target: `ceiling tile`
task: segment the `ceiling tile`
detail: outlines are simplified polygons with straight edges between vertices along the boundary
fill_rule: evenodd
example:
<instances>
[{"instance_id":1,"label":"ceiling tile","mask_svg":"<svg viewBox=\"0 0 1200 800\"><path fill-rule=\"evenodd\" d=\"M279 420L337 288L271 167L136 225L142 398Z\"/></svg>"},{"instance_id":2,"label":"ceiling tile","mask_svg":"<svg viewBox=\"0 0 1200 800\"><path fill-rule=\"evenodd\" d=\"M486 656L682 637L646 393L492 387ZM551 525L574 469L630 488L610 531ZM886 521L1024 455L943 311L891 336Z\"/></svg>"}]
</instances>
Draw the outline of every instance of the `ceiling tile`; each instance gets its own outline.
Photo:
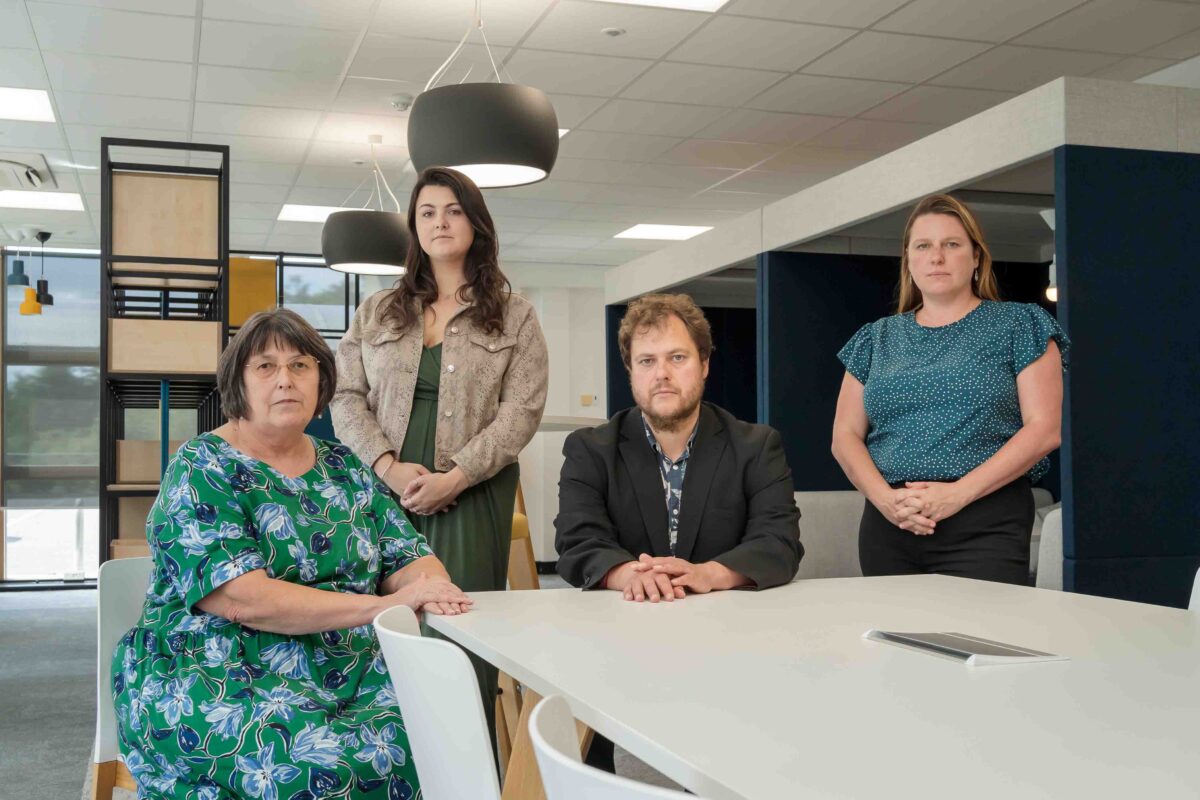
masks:
<instances>
[{"instance_id":1,"label":"ceiling tile","mask_svg":"<svg viewBox=\"0 0 1200 800\"><path fill-rule=\"evenodd\" d=\"M611 56L659 58L712 17L708 14L668 9L562 0L552 6L548 14L540 20L529 36L522 43L522 47ZM615 37L603 34L604 27L622 29L626 33Z\"/></svg>"},{"instance_id":2,"label":"ceiling tile","mask_svg":"<svg viewBox=\"0 0 1200 800\"><path fill-rule=\"evenodd\" d=\"M319 112L308 110L259 107L196 102L193 131L250 136L267 136L306 139L311 136L319 118Z\"/></svg>"},{"instance_id":3,"label":"ceiling tile","mask_svg":"<svg viewBox=\"0 0 1200 800\"><path fill-rule=\"evenodd\" d=\"M682 189L692 192L701 190L733 176L739 170L730 168L699 167L671 164L658 163L639 165L635 172L629 176L626 182L629 186L646 187L656 187Z\"/></svg>"},{"instance_id":4,"label":"ceiling tile","mask_svg":"<svg viewBox=\"0 0 1200 800\"><path fill-rule=\"evenodd\" d=\"M0 148L8 147L31 148L63 149L65 146L56 123L25 122L0 119Z\"/></svg>"},{"instance_id":5,"label":"ceiling tile","mask_svg":"<svg viewBox=\"0 0 1200 800\"><path fill-rule=\"evenodd\" d=\"M909 0L855 0L851 2L831 2L827 0L735 0L722 9L724 13L810 23L844 26L858 28L865 28L901 6Z\"/></svg>"},{"instance_id":6,"label":"ceiling tile","mask_svg":"<svg viewBox=\"0 0 1200 800\"><path fill-rule=\"evenodd\" d=\"M231 159L230 175L231 179L242 183L271 184L290 186L294 182L298 169L293 165L246 161Z\"/></svg>"},{"instance_id":7,"label":"ceiling tile","mask_svg":"<svg viewBox=\"0 0 1200 800\"><path fill-rule=\"evenodd\" d=\"M841 122L842 118L836 117L781 113L738 108L695 134L696 138L715 139L730 141L774 143L798 143L833 127Z\"/></svg>"},{"instance_id":8,"label":"ceiling tile","mask_svg":"<svg viewBox=\"0 0 1200 800\"><path fill-rule=\"evenodd\" d=\"M248 234L266 234L271 226L271 222L267 220L253 219L235 218L230 220L229 226L231 235Z\"/></svg>"},{"instance_id":9,"label":"ceiling tile","mask_svg":"<svg viewBox=\"0 0 1200 800\"><path fill-rule=\"evenodd\" d=\"M383 0L376 13L371 28L372 32L397 34L453 42L458 42L467 30L471 31L469 42L478 43L483 41L472 25L474 0L438 0L436 13L430 13L429 0ZM503 0L503 5L492 0L483 6L483 30L492 45L514 45L523 37L535 21L550 6L550 0Z\"/></svg>"},{"instance_id":10,"label":"ceiling tile","mask_svg":"<svg viewBox=\"0 0 1200 800\"><path fill-rule=\"evenodd\" d=\"M619 183L626 179L634 170L638 169L638 165L621 161L592 159L579 159L559 156L551 174L554 178L573 181L600 183Z\"/></svg>"},{"instance_id":11,"label":"ceiling tile","mask_svg":"<svg viewBox=\"0 0 1200 800\"><path fill-rule=\"evenodd\" d=\"M0 47L7 48L37 49L38 43L31 28L24 4L13 0L9 0L0 3Z\"/></svg>"},{"instance_id":12,"label":"ceiling tile","mask_svg":"<svg viewBox=\"0 0 1200 800\"><path fill-rule=\"evenodd\" d=\"M332 188L328 187L297 185L291 189L286 198L286 203L293 204L328 206L365 206L370 199L370 206L377 207L376 200L371 197L370 191L366 190L354 192L356 186Z\"/></svg>"},{"instance_id":13,"label":"ceiling tile","mask_svg":"<svg viewBox=\"0 0 1200 800\"><path fill-rule=\"evenodd\" d=\"M493 213L493 220L496 226L497 230L503 230L512 233L528 233L533 232L542 228L544 224L548 224L534 218L522 217L508 217L498 216Z\"/></svg>"},{"instance_id":14,"label":"ceiling tile","mask_svg":"<svg viewBox=\"0 0 1200 800\"><path fill-rule=\"evenodd\" d=\"M268 236L263 246L264 249L300 255L320 255L320 226L315 226L316 230L307 236L287 235L272 235ZM282 225L287 223L277 223Z\"/></svg>"},{"instance_id":15,"label":"ceiling tile","mask_svg":"<svg viewBox=\"0 0 1200 800\"><path fill-rule=\"evenodd\" d=\"M566 263L588 266L606 267L621 265L641 255L639 251L628 250L616 251L601 251L594 249L588 249L580 252L568 259Z\"/></svg>"},{"instance_id":16,"label":"ceiling tile","mask_svg":"<svg viewBox=\"0 0 1200 800\"><path fill-rule=\"evenodd\" d=\"M190 17L195 17L195 0L53 0L61 4L90 7L100 9L131 11Z\"/></svg>"},{"instance_id":17,"label":"ceiling tile","mask_svg":"<svg viewBox=\"0 0 1200 800\"><path fill-rule=\"evenodd\" d=\"M894 122L860 119L852 119L835 128L812 139L807 143L817 147L831 147L864 150L889 151L917 140L938 130L941 126L922 123Z\"/></svg>"},{"instance_id":18,"label":"ceiling tile","mask_svg":"<svg viewBox=\"0 0 1200 800\"><path fill-rule=\"evenodd\" d=\"M292 139L271 137L231 135L212 133L195 133L192 138L197 142L230 146L231 159L235 161L240 160L297 165L302 161L309 144L306 139Z\"/></svg>"},{"instance_id":19,"label":"ceiling tile","mask_svg":"<svg viewBox=\"0 0 1200 800\"><path fill-rule=\"evenodd\" d=\"M705 64L787 71L794 71L840 44L854 33L849 29L728 16L718 16L669 55L670 60Z\"/></svg>"},{"instance_id":20,"label":"ceiling tile","mask_svg":"<svg viewBox=\"0 0 1200 800\"><path fill-rule=\"evenodd\" d=\"M342 142L353 144L367 144L369 135L378 134L383 136L383 146L407 148L407 116L393 115L393 116L333 113L325 115L313 138L323 141Z\"/></svg>"},{"instance_id":21,"label":"ceiling tile","mask_svg":"<svg viewBox=\"0 0 1200 800\"><path fill-rule=\"evenodd\" d=\"M339 112L365 114L374 114L407 113L396 110L391 104L393 99L406 94L410 105L424 85L413 82L375 78L347 77L343 83L330 109Z\"/></svg>"},{"instance_id":22,"label":"ceiling tile","mask_svg":"<svg viewBox=\"0 0 1200 800\"><path fill-rule=\"evenodd\" d=\"M1084 76L1119 60L1118 56L1090 53L1001 45L935 78L932 82L939 85L1022 92L1036 87L1065 75Z\"/></svg>"},{"instance_id":23,"label":"ceiling tile","mask_svg":"<svg viewBox=\"0 0 1200 800\"><path fill-rule=\"evenodd\" d=\"M880 154L875 151L823 148L804 145L792 148L771 159L758 169L765 170L799 173L819 177L823 179L840 173L877 158Z\"/></svg>"},{"instance_id":24,"label":"ceiling tile","mask_svg":"<svg viewBox=\"0 0 1200 800\"><path fill-rule=\"evenodd\" d=\"M505 216L526 217L545 219L563 218L569 216L580 204L512 197L497 198L488 203L489 209L494 213Z\"/></svg>"},{"instance_id":25,"label":"ceiling tile","mask_svg":"<svg viewBox=\"0 0 1200 800\"><path fill-rule=\"evenodd\" d=\"M191 106L187 101L65 92L55 92L55 100L61 119L65 123L148 128L186 132L188 128ZM181 134L176 134L173 138L181 138Z\"/></svg>"},{"instance_id":26,"label":"ceiling tile","mask_svg":"<svg viewBox=\"0 0 1200 800\"><path fill-rule=\"evenodd\" d=\"M1170 40L1160 45L1149 49L1142 53L1143 56L1173 59L1188 59L1200 54L1200 29L1199 29Z\"/></svg>"},{"instance_id":27,"label":"ceiling tile","mask_svg":"<svg viewBox=\"0 0 1200 800\"><path fill-rule=\"evenodd\" d=\"M578 55L520 48L507 65L508 70L517 82L536 87L550 93L602 96L614 95L651 65L651 61L590 55Z\"/></svg>"},{"instance_id":28,"label":"ceiling tile","mask_svg":"<svg viewBox=\"0 0 1200 800\"><path fill-rule=\"evenodd\" d=\"M604 184L565 181L556 177L530 185L509 188L488 190L485 195L490 203L491 197L512 197L569 202L587 202L599 191L604 188Z\"/></svg>"},{"instance_id":29,"label":"ceiling tile","mask_svg":"<svg viewBox=\"0 0 1200 800\"><path fill-rule=\"evenodd\" d=\"M702 99L707 105L738 106L784 77L779 73L735 68L664 62L657 64L622 93L623 97L637 99L675 102Z\"/></svg>"},{"instance_id":30,"label":"ceiling tile","mask_svg":"<svg viewBox=\"0 0 1200 800\"><path fill-rule=\"evenodd\" d=\"M648 206L655 210L679 206L695 194L697 190L646 186L615 185L606 187L595 198L596 202L628 206ZM629 242L615 245L619 247L639 247L636 239ZM642 214L652 213L643 209Z\"/></svg>"},{"instance_id":31,"label":"ceiling tile","mask_svg":"<svg viewBox=\"0 0 1200 800\"><path fill-rule=\"evenodd\" d=\"M273 203L231 202L230 207L231 218L261 219L276 220L282 204Z\"/></svg>"},{"instance_id":32,"label":"ceiling tile","mask_svg":"<svg viewBox=\"0 0 1200 800\"><path fill-rule=\"evenodd\" d=\"M591 158L643 162L652 161L680 142L680 138L592 131L573 131L560 142L559 154L569 158Z\"/></svg>"},{"instance_id":33,"label":"ceiling tile","mask_svg":"<svg viewBox=\"0 0 1200 800\"><path fill-rule=\"evenodd\" d=\"M418 94L456 48L453 43L387 35L372 34L365 38L356 55L349 74L353 76L412 82ZM439 85L462 82L465 77L472 82L493 80L495 72L487 50L481 45L466 45L459 53L439 81ZM498 66L508 54L508 48L496 46L491 51Z\"/></svg>"},{"instance_id":34,"label":"ceiling tile","mask_svg":"<svg viewBox=\"0 0 1200 800\"><path fill-rule=\"evenodd\" d=\"M587 222L571 220L553 220L538 228L538 233L574 236L593 237L604 239L611 238L624 229L620 223L610 222Z\"/></svg>"},{"instance_id":35,"label":"ceiling tile","mask_svg":"<svg viewBox=\"0 0 1200 800\"><path fill-rule=\"evenodd\" d=\"M305 163L310 165L333 166L369 165L372 149L365 136L356 141L326 141L314 140L311 144ZM374 156L389 180L399 180L400 170L405 167L410 155L405 145L392 145L384 144L374 146Z\"/></svg>"},{"instance_id":36,"label":"ceiling tile","mask_svg":"<svg viewBox=\"0 0 1200 800\"><path fill-rule=\"evenodd\" d=\"M765 110L848 117L856 115L909 88L909 84L888 82L857 80L807 75L793 75L746 103L747 107Z\"/></svg>"},{"instance_id":37,"label":"ceiling tile","mask_svg":"<svg viewBox=\"0 0 1200 800\"><path fill-rule=\"evenodd\" d=\"M317 75L301 73L201 65L196 83L196 100L237 104L312 109L325 109L337 92L338 80L336 75Z\"/></svg>"},{"instance_id":38,"label":"ceiling tile","mask_svg":"<svg viewBox=\"0 0 1200 800\"><path fill-rule=\"evenodd\" d=\"M702 167L711 167L735 169L746 169L778 153L784 146L779 144L731 142L703 139L693 139L678 145L663 155L660 161L664 163L676 163Z\"/></svg>"},{"instance_id":39,"label":"ceiling tile","mask_svg":"<svg viewBox=\"0 0 1200 800\"><path fill-rule=\"evenodd\" d=\"M1007 0L1003 3L972 3L965 6L962 0L915 0L871 27L875 30L992 42L1003 42L1082 4L1088 0Z\"/></svg>"},{"instance_id":40,"label":"ceiling tile","mask_svg":"<svg viewBox=\"0 0 1200 800\"><path fill-rule=\"evenodd\" d=\"M242 202L269 203L283 203L287 198L289 191L289 187L280 185L256 184L247 184L232 182L230 186L230 195L231 201Z\"/></svg>"},{"instance_id":41,"label":"ceiling tile","mask_svg":"<svg viewBox=\"0 0 1200 800\"><path fill-rule=\"evenodd\" d=\"M1015 43L1125 54L1135 54L1164 43L1184 32L1200 28L1200 6L1154 0L1094 0L1053 20L1016 39Z\"/></svg>"},{"instance_id":42,"label":"ceiling tile","mask_svg":"<svg viewBox=\"0 0 1200 800\"><path fill-rule=\"evenodd\" d=\"M76 158L81 160L88 158L91 164L89 153L99 153L101 137L140 139L163 141L185 141L187 137L185 133L175 130L140 129L113 126L109 127L74 124L65 124L65 129L68 142ZM97 155L95 163L99 164Z\"/></svg>"},{"instance_id":43,"label":"ceiling tile","mask_svg":"<svg viewBox=\"0 0 1200 800\"><path fill-rule=\"evenodd\" d=\"M551 248L576 250L589 249L600 243L602 237L594 236L590 237L554 234L540 232L532 234L523 235L521 242L522 246L526 248L530 247L551 249Z\"/></svg>"},{"instance_id":44,"label":"ceiling tile","mask_svg":"<svg viewBox=\"0 0 1200 800\"><path fill-rule=\"evenodd\" d=\"M693 209L719 210L743 213L757 209L781 199L781 195L758 193L713 190L709 190L693 196L683 204L684 208Z\"/></svg>"},{"instance_id":45,"label":"ceiling tile","mask_svg":"<svg viewBox=\"0 0 1200 800\"><path fill-rule=\"evenodd\" d=\"M332 29L358 30L366 23L373 0L339 0L335 4L324 0L289 0L285 4L275 0L204 0L203 14L206 19L219 19L276 25L299 26ZM194 0L182 0L191 4Z\"/></svg>"},{"instance_id":46,"label":"ceiling tile","mask_svg":"<svg viewBox=\"0 0 1200 800\"><path fill-rule=\"evenodd\" d=\"M614 99L586 120L579 128L591 130L687 137L727 113L727 109L701 106L661 103L621 99Z\"/></svg>"},{"instance_id":47,"label":"ceiling tile","mask_svg":"<svg viewBox=\"0 0 1200 800\"><path fill-rule=\"evenodd\" d=\"M365 165L328 166L305 164L298 175L296 182L296 186L307 186L342 189L347 192L363 185L364 180L370 177L370 168Z\"/></svg>"},{"instance_id":48,"label":"ceiling tile","mask_svg":"<svg viewBox=\"0 0 1200 800\"><path fill-rule=\"evenodd\" d=\"M195 21L190 18L95 9L82 10L78 7L48 3L31 2L27 5L41 49L48 51L63 51L170 61L192 61Z\"/></svg>"},{"instance_id":49,"label":"ceiling tile","mask_svg":"<svg viewBox=\"0 0 1200 800\"><path fill-rule=\"evenodd\" d=\"M56 92L69 91L73 92L190 100L192 96L192 65L188 63L157 61L57 52L43 52L46 70Z\"/></svg>"},{"instance_id":50,"label":"ceiling tile","mask_svg":"<svg viewBox=\"0 0 1200 800\"><path fill-rule=\"evenodd\" d=\"M1015 93L930 86L918 86L881 104L861 114L862 118L895 121L932 123L946 125L965 119L1015 96Z\"/></svg>"},{"instance_id":51,"label":"ceiling tile","mask_svg":"<svg viewBox=\"0 0 1200 800\"><path fill-rule=\"evenodd\" d=\"M606 102L608 98L561 94L550 94L548 96L554 108L558 122L560 128L572 129L576 127L597 110Z\"/></svg>"},{"instance_id":52,"label":"ceiling tile","mask_svg":"<svg viewBox=\"0 0 1200 800\"><path fill-rule=\"evenodd\" d=\"M1140 57L1129 57L1089 74L1089 77L1111 80L1128 81L1134 81L1160 71L1177 63L1175 60Z\"/></svg>"},{"instance_id":53,"label":"ceiling tile","mask_svg":"<svg viewBox=\"0 0 1200 800\"><path fill-rule=\"evenodd\" d=\"M921 82L989 49L990 45L868 31L862 33L806 67L805 73L838 77L915 82Z\"/></svg>"},{"instance_id":54,"label":"ceiling tile","mask_svg":"<svg viewBox=\"0 0 1200 800\"><path fill-rule=\"evenodd\" d=\"M0 49L0 85L9 88L36 89L46 89L50 87L46 78L46 73L43 68L41 55L35 50L13 49Z\"/></svg>"},{"instance_id":55,"label":"ceiling tile","mask_svg":"<svg viewBox=\"0 0 1200 800\"><path fill-rule=\"evenodd\" d=\"M720 184L717 188L721 190L761 193L783 196L794 194L818 182L821 178L800 173L770 172L755 170L747 170Z\"/></svg>"},{"instance_id":56,"label":"ceiling tile","mask_svg":"<svg viewBox=\"0 0 1200 800\"><path fill-rule=\"evenodd\" d=\"M334 31L207 19L202 22L200 62L204 64L280 70L316 74L338 75L342 71L357 37L353 31Z\"/></svg>"}]
</instances>

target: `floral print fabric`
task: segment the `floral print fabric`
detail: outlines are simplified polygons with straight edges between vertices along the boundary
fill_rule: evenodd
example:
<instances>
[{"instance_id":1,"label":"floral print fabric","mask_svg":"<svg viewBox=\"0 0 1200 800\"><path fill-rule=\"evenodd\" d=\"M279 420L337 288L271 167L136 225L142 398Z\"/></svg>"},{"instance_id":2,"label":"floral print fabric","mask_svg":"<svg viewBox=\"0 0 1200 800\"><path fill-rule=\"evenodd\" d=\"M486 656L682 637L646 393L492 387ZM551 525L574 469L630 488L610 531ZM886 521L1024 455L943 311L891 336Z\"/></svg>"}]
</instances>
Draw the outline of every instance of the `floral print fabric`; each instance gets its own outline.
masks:
<instances>
[{"instance_id":1,"label":"floral print fabric","mask_svg":"<svg viewBox=\"0 0 1200 800\"><path fill-rule=\"evenodd\" d=\"M258 631L201 611L195 604L219 585L252 570L263 569L274 578L333 592L376 593L381 580L413 560L432 553L371 472L345 447L314 439L317 462L307 474L293 479L237 450L215 434L203 434L185 443L170 463L146 526L155 567L140 622L118 643L113 662L113 692L124 761L137 782L139 798L303 800L372 797L394 800L415 797L419 786L390 679L371 626L293 636Z\"/></svg>"}]
</instances>

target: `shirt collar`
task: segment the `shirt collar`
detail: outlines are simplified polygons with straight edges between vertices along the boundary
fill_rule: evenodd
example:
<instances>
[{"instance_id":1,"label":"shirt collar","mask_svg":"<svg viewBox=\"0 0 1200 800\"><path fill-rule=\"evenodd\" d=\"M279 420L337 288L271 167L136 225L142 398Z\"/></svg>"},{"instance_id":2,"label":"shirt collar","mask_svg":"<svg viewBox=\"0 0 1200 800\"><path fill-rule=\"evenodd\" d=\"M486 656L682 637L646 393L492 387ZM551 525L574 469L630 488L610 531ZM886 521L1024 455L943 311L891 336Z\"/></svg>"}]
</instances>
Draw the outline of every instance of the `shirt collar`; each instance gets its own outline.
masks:
<instances>
[{"instance_id":1,"label":"shirt collar","mask_svg":"<svg viewBox=\"0 0 1200 800\"><path fill-rule=\"evenodd\" d=\"M666 457L646 419L645 415L639 412L639 416L642 422L646 438L652 449L665 459ZM681 455L674 463L679 463L687 460L690 456L690 452L698 433L699 425L699 418L698 418Z\"/></svg>"}]
</instances>

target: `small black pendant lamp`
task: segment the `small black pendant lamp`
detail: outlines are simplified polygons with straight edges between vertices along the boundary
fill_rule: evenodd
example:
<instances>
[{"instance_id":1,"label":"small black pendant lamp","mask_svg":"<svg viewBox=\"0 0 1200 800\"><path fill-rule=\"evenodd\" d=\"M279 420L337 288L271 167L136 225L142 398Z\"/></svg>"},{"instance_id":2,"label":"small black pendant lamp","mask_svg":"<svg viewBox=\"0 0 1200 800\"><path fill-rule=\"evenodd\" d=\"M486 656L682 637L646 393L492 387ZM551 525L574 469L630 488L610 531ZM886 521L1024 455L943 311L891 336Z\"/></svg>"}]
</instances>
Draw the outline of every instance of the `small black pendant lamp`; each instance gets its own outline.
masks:
<instances>
[{"instance_id":1,"label":"small black pendant lamp","mask_svg":"<svg viewBox=\"0 0 1200 800\"><path fill-rule=\"evenodd\" d=\"M36 298L39 304L43 306L52 306L54 302L53 295L49 294L48 282L44 274L44 247L46 242L51 237L51 233L46 231L40 231L35 235L41 245L40 261L41 275L36 283L37 287Z\"/></svg>"},{"instance_id":2,"label":"small black pendant lamp","mask_svg":"<svg viewBox=\"0 0 1200 800\"><path fill-rule=\"evenodd\" d=\"M535 183L548 177L556 162L559 144L557 116L549 99L543 91L527 86L500 82L451 84L424 91L415 99L408 122L408 145L414 167L418 172L430 166L446 166L466 174L481 188L507 187Z\"/></svg>"},{"instance_id":3,"label":"small black pendant lamp","mask_svg":"<svg viewBox=\"0 0 1200 800\"><path fill-rule=\"evenodd\" d=\"M371 135L369 141L371 146L372 172L364 182L374 176L376 184L372 197L378 194L380 210L360 209L334 212L327 217L322 230L321 241L322 254L327 266L336 271L355 274L370 275L399 276L405 274L404 262L409 242L406 217L400 211L400 204L388 186L374 155L374 146L382 142L382 135ZM383 211L382 192L386 189L396 207L396 212Z\"/></svg>"}]
</instances>

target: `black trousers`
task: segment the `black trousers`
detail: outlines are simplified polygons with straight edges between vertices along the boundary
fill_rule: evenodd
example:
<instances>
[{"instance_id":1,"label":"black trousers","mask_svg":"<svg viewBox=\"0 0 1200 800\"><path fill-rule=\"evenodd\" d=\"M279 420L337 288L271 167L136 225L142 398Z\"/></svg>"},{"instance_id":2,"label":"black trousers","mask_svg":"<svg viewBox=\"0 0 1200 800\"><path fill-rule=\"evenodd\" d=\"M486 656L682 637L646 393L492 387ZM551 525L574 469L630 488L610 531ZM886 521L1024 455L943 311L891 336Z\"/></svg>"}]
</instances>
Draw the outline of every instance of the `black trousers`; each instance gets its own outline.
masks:
<instances>
[{"instance_id":1,"label":"black trousers","mask_svg":"<svg viewBox=\"0 0 1200 800\"><path fill-rule=\"evenodd\" d=\"M1028 478L1022 477L965 507L953 516L938 522L932 535L916 535L891 524L870 502L866 502L859 530L859 556L864 576L875 576L931 573L1025 585L1029 582L1029 552L1034 514L1034 503Z\"/></svg>"}]
</instances>

